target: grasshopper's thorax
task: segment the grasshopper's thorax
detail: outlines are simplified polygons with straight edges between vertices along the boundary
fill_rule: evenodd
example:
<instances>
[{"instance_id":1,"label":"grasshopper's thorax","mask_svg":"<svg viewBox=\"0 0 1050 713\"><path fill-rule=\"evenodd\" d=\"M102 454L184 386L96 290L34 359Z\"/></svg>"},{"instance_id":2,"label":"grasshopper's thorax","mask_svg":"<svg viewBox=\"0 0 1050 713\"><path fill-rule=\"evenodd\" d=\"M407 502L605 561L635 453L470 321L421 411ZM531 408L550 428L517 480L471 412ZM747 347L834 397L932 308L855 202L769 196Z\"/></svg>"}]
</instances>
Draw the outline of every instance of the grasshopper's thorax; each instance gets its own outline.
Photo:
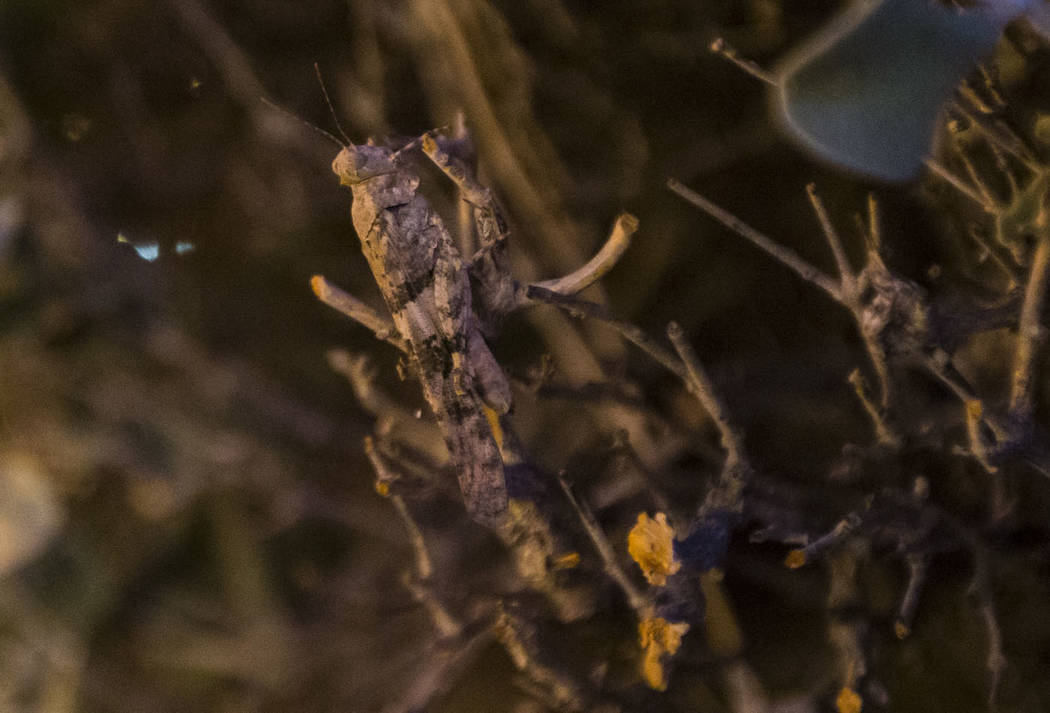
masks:
<instances>
[{"instance_id":1,"label":"grasshopper's thorax","mask_svg":"<svg viewBox=\"0 0 1050 713\"><path fill-rule=\"evenodd\" d=\"M420 179L397 162L394 152L386 147L363 145L350 145L343 148L332 162L332 170L339 177L341 185L350 187L355 196L355 204L359 198L365 199L373 210L377 210L407 203L414 195ZM367 185L367 191L362 189Z\"/></svg>"}]
</instances>

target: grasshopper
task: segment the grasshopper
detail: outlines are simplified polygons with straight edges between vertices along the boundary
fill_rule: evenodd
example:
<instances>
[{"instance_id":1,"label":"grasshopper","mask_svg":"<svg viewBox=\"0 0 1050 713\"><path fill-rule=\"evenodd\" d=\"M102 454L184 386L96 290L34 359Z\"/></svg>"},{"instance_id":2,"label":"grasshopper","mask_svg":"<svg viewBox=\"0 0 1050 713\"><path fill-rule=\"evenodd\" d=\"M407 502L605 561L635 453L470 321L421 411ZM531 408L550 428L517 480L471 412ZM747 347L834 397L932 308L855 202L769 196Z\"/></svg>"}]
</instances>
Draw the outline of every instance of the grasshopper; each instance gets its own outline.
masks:
<instances>
[{"instance_id":1,"label":"grasshopper","mask_svg":"<svg viewBox=\"0 0 1050 713\"><path fill-rule=\"evenodd\" d=\"M332 163L332 170L352 193L352 221L364 254L388 308L410 364L422 384L424 396L435 415L458 473L459 483L469 514L478 522L494 527L500 522L509 504L500 447L503 435L498 418L511 408L510 385L484 339L481 322L476 315L470 275L441 218L418 191L420 176L403 158L415 141L398 151L382 146L345 144ZM501 283L506 304L513 300L505 292L512 283L504 268L503 245L505 230L489 194L477 194L475 216L483 246L475 258L483 285ZM425 153L462 188L468 177L440 146L433 134L421 137ZM506 312L493 304L485 304L486 311Z\"/></svg>"}]
</instances>

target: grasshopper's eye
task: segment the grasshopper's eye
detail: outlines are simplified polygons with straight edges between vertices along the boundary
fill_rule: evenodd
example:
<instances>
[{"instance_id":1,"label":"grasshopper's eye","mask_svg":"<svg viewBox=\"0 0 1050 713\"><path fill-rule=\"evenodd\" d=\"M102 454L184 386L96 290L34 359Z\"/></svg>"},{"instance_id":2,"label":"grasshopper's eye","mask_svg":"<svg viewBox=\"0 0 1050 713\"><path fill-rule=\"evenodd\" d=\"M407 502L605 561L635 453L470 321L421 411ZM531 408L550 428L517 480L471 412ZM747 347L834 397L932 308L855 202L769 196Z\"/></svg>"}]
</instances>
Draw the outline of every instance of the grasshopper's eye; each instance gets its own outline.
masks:
<instances>
[{"instance_id":1,"label":"grasshopper's eye","mask_svg":"<svg viewBox=\"0 0 1050 713\"><path fill-rule=\"evenodd\" d=\"M939 112L962 79L994 48L1003 26L1015 14L999 7L979 6L964 11L927 0L886 0L852 10L800 49L780 70L778 80L778 107L786 128L806 147L822 157L855 171L885 180L902 181L916 177L930 151Z\"/></svg>"}]
</instances>

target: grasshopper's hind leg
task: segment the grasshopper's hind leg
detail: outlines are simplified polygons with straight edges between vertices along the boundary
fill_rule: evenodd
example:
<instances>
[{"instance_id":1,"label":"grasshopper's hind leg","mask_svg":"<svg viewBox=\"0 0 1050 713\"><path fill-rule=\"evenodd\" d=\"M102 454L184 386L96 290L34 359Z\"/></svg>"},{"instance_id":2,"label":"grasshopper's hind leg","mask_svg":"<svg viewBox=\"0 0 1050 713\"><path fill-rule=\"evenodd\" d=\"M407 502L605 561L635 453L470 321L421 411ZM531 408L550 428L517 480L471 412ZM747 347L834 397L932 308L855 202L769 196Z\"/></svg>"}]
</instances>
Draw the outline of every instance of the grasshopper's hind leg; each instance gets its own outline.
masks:
<instances>
[{"instance_id":1,"label":"grasshopper's hind leg","mask_svg":"<svg viewBox=\"0 0 1050 713\"><path fill-rule=\"evenodd\" d=\"M484 331L490 335L506 315L518 307L518 285L511 276L507 251L508 225L491 190L479 183L467 165L442 146L443 140L432 132L421 137L421 146L424 153L458 188L462 199L471 205L475 228L480 247L471 259L469 269L472 281L476 286L475 303Z\"/></svg>"}]
</instances>

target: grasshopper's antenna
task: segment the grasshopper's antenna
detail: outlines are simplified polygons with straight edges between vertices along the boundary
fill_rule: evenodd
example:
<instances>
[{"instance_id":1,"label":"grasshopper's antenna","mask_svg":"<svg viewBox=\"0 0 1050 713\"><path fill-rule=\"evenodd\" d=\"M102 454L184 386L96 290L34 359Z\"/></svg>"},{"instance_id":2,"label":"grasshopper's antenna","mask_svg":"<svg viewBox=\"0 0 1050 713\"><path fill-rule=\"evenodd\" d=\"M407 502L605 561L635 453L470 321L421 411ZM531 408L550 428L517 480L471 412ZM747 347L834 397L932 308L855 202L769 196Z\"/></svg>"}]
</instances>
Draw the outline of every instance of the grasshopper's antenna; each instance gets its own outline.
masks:
<instances>
[{"instance_id":1,"label":"grasshopper's antenna","mask_svg":"<svg viewBox=\"0 0 1050 713\"><path fill-rule=\"evenodd\" d=\"M315 61L314 67L322 92L329 109L335 125L345 142L344 147L353 143L346 134L339 122L337 115L323 79L319 64Z\"/></svg>"},{"instance_id":2,"label":"grasshopper's antenna","mask_svg":"<svg viewBox=\"0 0 1050 713\"><path fill-rule=\"evenodd\" d=\"M336 136L288 110L276 104L265 97L261 97L262 103L271 108L278 111L296 121L306 126L342 148L346 148L347 145L341 141Z\"/></svg>"}]
</instances>

